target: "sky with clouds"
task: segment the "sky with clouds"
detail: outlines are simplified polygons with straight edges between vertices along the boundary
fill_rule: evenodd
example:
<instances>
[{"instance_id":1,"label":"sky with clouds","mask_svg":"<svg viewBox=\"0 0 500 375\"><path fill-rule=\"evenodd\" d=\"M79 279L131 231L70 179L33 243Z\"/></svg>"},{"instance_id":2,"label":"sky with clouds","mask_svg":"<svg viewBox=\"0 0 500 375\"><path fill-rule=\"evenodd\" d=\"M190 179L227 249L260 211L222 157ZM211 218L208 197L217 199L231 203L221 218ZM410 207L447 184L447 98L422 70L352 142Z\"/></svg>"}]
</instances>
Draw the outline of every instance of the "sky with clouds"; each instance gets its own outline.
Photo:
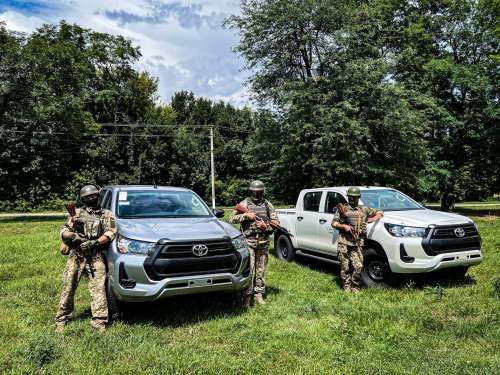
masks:
<instances>
[{"instance_id":1,"label":"sky with clouds","mask_svg":"<svg viewBox=\"0 0 500 375\"><path fill-rule=\"evenodd\" d=\"M159 94L164 102L168 102L175 91L190 90L196 95L229 102L239 107L250 104L248 92L243 85L248 73L242 71L243 61L230 50L238 43L238 38L233 30L224 29L221 24L227 15L239 13L239 0L41 0L37 1L7 0L0 0L0 21L5 21L9 29L28 33L45 23L57 23L62 19L97 31L122 35L132 40L136 46L140 46L143 57L137 65L138 69L148 71L159 79Z\"/></svg>"}]
</instances>

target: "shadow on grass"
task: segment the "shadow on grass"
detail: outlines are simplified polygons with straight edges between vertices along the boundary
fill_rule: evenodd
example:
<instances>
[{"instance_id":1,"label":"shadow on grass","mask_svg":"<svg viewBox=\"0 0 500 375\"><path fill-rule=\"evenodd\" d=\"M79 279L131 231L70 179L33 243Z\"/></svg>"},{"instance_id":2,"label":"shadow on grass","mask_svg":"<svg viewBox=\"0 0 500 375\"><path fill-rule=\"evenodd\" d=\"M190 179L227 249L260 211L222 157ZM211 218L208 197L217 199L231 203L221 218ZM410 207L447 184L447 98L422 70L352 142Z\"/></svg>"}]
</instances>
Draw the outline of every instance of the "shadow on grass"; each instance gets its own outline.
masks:
<instances>
[{"instance_id":1,"label":"shadow on grass","mask_svg":"<svg viewBox=\"0 0 500 375\"><path fill-rule=\"evenodd\" d=\"M430 287L441 287L445 288L460 287L473 285L477 282L474 277L467 275L463 276L455 275L447 270L442 270L428 273L416 274L403 274L395 275L389 282L391 289L400 289L407 288L422 289ZM305 257L297 257L295 261L299 264L315 271L325 273L332 276L332 281L336 283L340 289L342 287L339 264L337 265Z\"/></svg>"},{"instance_id":2,"label":"shadow on grass","mask_svg":"<svg viewBox=\"0 0 500 375\"><path fill-rule=\"evenodd\" d=\"M66 219L68 215L66 214L62 214L59 216L45 216L41 215L19 216L14 217L12 216L0 217L0 223L4 224L11 223L17 223L21 222L25 223L36 222L61 221Z\"/></svg>"},{"instance_id":3,"label":"shadow on grass","mask_svg":"<svg viewBox=\"0 0 500 375\"><path fill-rule=\"evenodd\" d=\"M467 216L500 216L500 208L497 207L493 208L485 208L477 207L471 206L473 207L458 207L453 211L450 212ZM439 207L427 207L427 208L438 211L441 211ZM447 210L442 212L448 212Z\"/></svg>"},{"instance_id":4,"label":"shadow on grass","mask_svg":"<svg viewBox=\"0 0 500 375\"><path fill-rule=\"evenodd\" d=\"M306 257L296 256L295 262L310 269L314 271L321 272L332 276L332 281L336 283L339 288L342 288L342 285L340 277L340 267L338 264L334 264Z\"/></svg>"},{"instance_id":5,"label":"shadow on grass","mask_svg":"<svg viewBox=\"0 0 500 375\"><path fill-rule=\"evenodd\" d=\"M451 275L443 271L434 272L423 274L417 274L405 275L404 277L400 277L398 288L404 287L405 288L409 288L420 289L440 287L447 288L471 286L476 284L476 279L470 275L460 276Z\"/></svg>"},{"instance_id":6,"label":"shadow on grass","mask_svg":"<svg viewBox=\"0 0 500 375\"><path fill-rule=\"evenodd\" d=\"M452 212L463 215L470 216L500 216L500 208L488 209L469 208L465 207L461 207Z\"/></svg>"},{"instance_id":7,"label":"shadow on grass","mask_svg":"<svg viewBox=\"0 0 500 375\"><path fill-rule=\"evenodd\" d=\"M175 296L160 301L139 303L129 303L122 305L123 316L121 321L126 324L152 324L159 327L180 327L204 321L220 318L226 318L240 315L247 310L243 307L235 305L232 299L232 295L228 293L221 293L217 292L197 295ZM82 315L76 318L86 319L86 317Z\"/></svg>"}]
</instances>

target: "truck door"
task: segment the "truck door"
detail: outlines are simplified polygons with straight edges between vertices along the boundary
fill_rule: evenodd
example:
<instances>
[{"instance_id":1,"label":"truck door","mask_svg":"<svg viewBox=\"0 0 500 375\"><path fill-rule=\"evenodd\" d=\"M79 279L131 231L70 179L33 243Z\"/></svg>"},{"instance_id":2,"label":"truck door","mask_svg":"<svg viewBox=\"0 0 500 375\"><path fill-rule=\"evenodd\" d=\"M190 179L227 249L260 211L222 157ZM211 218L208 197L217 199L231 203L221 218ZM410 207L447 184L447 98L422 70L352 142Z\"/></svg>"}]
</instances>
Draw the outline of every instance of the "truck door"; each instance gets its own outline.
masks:
<instances>
[{"instance_id":1,"label":"truck door","mask_svg":"<svg viewBox=\"0 0 500 375\"><path fill-rule=\"evenodd\" d=\"M338 192L331 191L327 192L324 204L318 216L318 221L317 225L318 229L318 233L317 250L320 252L332 255L336 255L337 251L338 236L339 234L338 230L331 227L331 223L334 215L337 211L336 206L339 203L346 203L346 199Z\"/></svg>"},{"instance_id":2,"label":"truck door","mask_svg":"<svg viewBox=\"0 0 500 375\"><path fill-rule=\"evenodd\" d=\"M311 250L315 250L317 243L317 234L318 218L321 199L323 192L321 191L313 191L309 192L306 192L303 197L303 210L296 213L296 230L299 247L300 249Z\"/></svg>"}]
</instances>

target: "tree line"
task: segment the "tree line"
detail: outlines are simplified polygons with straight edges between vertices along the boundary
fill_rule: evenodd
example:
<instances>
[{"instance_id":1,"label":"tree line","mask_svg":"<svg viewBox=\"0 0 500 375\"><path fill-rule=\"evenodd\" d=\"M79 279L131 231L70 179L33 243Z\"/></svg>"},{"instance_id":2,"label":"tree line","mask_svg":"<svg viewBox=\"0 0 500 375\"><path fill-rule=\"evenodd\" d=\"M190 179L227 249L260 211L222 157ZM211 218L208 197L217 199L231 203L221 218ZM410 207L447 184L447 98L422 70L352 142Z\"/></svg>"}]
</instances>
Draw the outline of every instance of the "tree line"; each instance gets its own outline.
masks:
<instances>
[{"instance_id":1,"label":"tree line","mask_svg":"<svg viewBox=\"0 0 500 375\"><path fill-rule=\"evenodd\" d=\"M241 34L235 51L244 57L251 72L248 84L259 109L237 108L223 102L215 102L184 91L176 93L167 104L158 101L158 79L133 67L141 56L140 49L123 37L101 33L63 22L57 25L45 25L30 34L15 33L0 23L0 135L4 143L0 153L0 210L26 210L36 207L58 207L63 199L73 198L82 184L161 184L189 187L205 198L210 198L210 165L208 130L213 125L215 134L217 204L231 204L244 195L248 181L257 177L266 181L269 195L278 202L292 203L301 188L316 186L382 184L396 187L421 199L437 199L442 192L452 192L462 199L480 199L500 191L499 173L500 149L498 71L498 3L494 1L400 1L242 0L240 14L227 19L225 25Z\"/></svg>"}]
</instances>

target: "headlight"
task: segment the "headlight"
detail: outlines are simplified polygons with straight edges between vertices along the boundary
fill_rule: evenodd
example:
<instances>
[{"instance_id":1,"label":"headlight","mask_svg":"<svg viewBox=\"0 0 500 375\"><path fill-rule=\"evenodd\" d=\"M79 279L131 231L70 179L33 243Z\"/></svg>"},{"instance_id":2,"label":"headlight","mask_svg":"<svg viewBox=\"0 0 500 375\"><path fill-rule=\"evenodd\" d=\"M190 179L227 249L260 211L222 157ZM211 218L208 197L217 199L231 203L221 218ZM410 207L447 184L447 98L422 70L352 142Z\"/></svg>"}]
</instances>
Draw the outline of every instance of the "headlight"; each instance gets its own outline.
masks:
<instances>
[{"instance_id":1,"label":"headlight","mask_svg":"<svg viewBox=\"0 0 500 375\"><path fill-rule=\"evenodd\" d=\"M242 250L247 248L247 246L246 241L243 236L241 236L234 238L232 241L232 243L236 250Z\"/></svg>"},{"instance_id":2,"label":"headlight","mask_svg":"<svg viewBox=\"0 0 500 375\"><path fill-rule=\"evenodd\" d=\"M122 236L118 236L117 241L117 247L120 253L128 253L137 254L148 255L152 254L155 248L155 243L140 241L126 238Z\"/></svg>"},{"instance_id":3,"label":"headlight","mask_svg":"<svg viewBox=\"0 0 500 375\"><path fill-rule=\"evenodd\" d=\"M424 237L425 235L426 228L405 226L393 224L386 223L384 224L388 232L392 235L396 237Z\"/></svg>"}]
</instances>

